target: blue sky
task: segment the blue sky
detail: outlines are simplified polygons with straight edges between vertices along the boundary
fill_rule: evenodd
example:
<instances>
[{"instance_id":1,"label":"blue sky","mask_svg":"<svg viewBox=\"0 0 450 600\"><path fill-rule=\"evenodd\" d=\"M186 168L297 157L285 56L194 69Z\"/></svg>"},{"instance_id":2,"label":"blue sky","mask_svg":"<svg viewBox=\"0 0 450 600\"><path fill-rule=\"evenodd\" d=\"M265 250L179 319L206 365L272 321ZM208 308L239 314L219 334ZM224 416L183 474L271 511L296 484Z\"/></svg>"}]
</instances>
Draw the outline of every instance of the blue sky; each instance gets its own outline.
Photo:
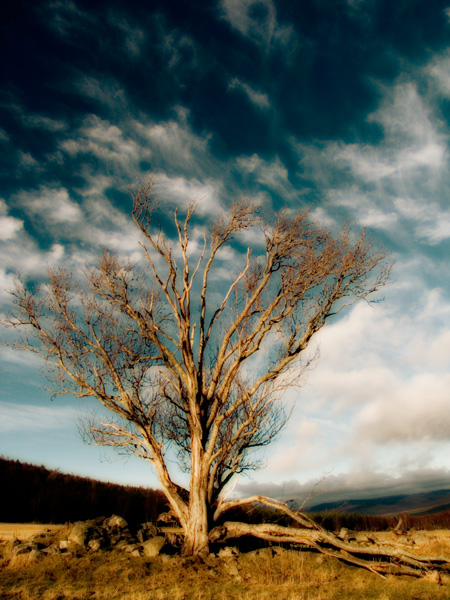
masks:
<instances>
[{"instance_id":1,"label":"blue sky","mask_svg":"<svg viewBox=\"0 0 450 600\"><path fill-rule=\"evenodd\" d=\"M304 0L297 2L268 0L170 1L17 1L8 5L1 27L2 51L0 105L0 312L7 316L10 306L9 290L19 272L36 281L44 280L48 266L63 265L74 272L95 261L105 247L131 258L138 256L138 236L131 220L129 190L151 175L168 210L199 200L199 216L205 220L226 210L233 200L249 196L270 212L282 207L310 209L311 218L336 232L347 220L355 229L368 227L375 242L390 252L395 262L391 284L383 290L383 303L357 305L321 331L311 351L318 347L321 356L307 375L303 387L288 398L296 403L292 418L277 442L266 451L266 469L238 482L241 490L304 495L324 474L323 491L343 490L358 494L450 487L450 158L450 3L441 1L387 0ZM4 347L0 349L0 454L111 481L157 485L150 467L136 460L118 461L113 454L83 445L77 434L76 419L93 405L65 397L50 401L37 359Z\"/></svg>"}]
</instances>

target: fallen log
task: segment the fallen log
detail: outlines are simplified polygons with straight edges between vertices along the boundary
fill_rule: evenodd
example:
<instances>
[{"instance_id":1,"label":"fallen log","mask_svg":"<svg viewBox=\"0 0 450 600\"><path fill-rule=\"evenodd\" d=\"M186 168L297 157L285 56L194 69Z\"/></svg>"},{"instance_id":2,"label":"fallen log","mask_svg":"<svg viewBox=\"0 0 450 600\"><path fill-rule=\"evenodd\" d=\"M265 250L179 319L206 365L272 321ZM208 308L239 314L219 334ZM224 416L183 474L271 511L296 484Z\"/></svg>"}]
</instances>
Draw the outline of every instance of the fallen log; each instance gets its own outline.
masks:
<instances>
[{"instance_id":1,"label":"fallen log","mask_svg":"<svg viewBox=\"0 0 450 600\"><path fill-rule=\"evenodd\" d=\"M215 516L219 516L226 511L241 505L257 503L266 505L290 516L297 526L288 527L270 523L256 524L228 521L212 530L209 537L211 542L246 536L252 536L272 543L286 543L312 549L350 564L361 567L383 576L387 574L402 574L420 577L430 571L450 572L450 561L447 557L423 555L414 552L410 552L408 547L395 543L371 541L365 543L343 540L333 533L328 531L305 515L290 509L284 504L272 499L260 496L255 496L244 500L236 500L219 505Z\"/></svg>"}]
</instances>

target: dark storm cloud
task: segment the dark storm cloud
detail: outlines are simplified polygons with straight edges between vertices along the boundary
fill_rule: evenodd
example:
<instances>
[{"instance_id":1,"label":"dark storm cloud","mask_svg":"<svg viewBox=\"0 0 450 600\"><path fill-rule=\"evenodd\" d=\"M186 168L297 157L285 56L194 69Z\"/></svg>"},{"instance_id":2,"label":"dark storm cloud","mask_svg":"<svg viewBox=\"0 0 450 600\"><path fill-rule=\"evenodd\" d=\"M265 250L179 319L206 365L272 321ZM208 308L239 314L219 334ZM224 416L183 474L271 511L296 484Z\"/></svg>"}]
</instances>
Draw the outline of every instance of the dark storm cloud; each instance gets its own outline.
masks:
<instances>
[{"instance_id":1,"label":"dark storm cloud","mask_svg":"<svg viewBox=\"0 0 450 600\"><path fill-rule=\"evenodd\" d=\"M365 499L378 498L402 494L411 494L421 492L428 492L441 489L449 489L450 483L450 471L446 469L419 469L404 472L401 476L389 476L384 473L373 472L369 470L351 473L343 473L338 475L328 474L319 479L301 483L297 481L288 481L278 484L249 482L240 484L235 492L240 496L249 497L253 495L260 495L279 499L285 502L293 498L300 506L304 501L310 507L315 504L350 499Z\"/></svg>"}]
</instances>

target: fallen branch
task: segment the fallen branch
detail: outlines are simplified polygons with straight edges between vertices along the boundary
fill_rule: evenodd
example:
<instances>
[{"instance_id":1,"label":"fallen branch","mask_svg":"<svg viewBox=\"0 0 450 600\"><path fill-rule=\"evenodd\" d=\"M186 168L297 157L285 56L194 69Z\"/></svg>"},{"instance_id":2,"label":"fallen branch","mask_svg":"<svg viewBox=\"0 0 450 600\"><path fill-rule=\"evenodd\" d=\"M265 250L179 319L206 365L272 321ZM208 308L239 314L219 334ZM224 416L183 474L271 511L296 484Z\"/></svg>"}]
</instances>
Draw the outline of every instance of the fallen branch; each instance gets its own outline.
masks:
<instances>
[{"instance_id":1,"label":"fallen branch","mask_svg":"<svg viewBox=\"0 0 450 600\"><path fill-rule=\"evenodd\" d=\"M343 540L333 533L328 531L305 515L297 511L293 511L281 502L261 496L256 496L246 499L232 501L219 505L215 515L219 516L230 509L247 504L257 503L269 506L291 517L300 527L288 527L270 523L260 524L251 524L228 521L212 530L209 537L211 542L247 536L252 536L272 543L287 543L310 548L343 561L363 568L382 576L389 573L419 576L434 570L450 572L450 560L444 557L434 556L425 556L409 552L397 543L371 541L367 543L360 543Z\"/></svg>"}]
</instances>

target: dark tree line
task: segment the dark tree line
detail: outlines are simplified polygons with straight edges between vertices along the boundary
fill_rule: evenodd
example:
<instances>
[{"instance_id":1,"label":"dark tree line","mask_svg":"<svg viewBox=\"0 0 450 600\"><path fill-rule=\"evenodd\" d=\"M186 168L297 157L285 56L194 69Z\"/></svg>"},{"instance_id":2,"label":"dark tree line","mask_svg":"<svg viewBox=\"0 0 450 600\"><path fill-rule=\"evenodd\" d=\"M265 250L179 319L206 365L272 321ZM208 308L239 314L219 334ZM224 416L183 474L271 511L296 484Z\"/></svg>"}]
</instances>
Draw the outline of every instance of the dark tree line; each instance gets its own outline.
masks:
<instances>
[{"instance_id":1,"label":"dark tree line","mask_svg":"<svg viewBox=\"0 0 450 600\"><path fill-rule=\"evenodd\" d=\"M26 522L59 523L95 518L102 515L120 514L132 525L148 521L155 522L159 514L167 509L167 503L162 491L100 482L87 478L64 474L57 471L12 460L0 459L0 480L2 484L2 494L0 494L0 522Z\"/></svg>"}]
</instances>

